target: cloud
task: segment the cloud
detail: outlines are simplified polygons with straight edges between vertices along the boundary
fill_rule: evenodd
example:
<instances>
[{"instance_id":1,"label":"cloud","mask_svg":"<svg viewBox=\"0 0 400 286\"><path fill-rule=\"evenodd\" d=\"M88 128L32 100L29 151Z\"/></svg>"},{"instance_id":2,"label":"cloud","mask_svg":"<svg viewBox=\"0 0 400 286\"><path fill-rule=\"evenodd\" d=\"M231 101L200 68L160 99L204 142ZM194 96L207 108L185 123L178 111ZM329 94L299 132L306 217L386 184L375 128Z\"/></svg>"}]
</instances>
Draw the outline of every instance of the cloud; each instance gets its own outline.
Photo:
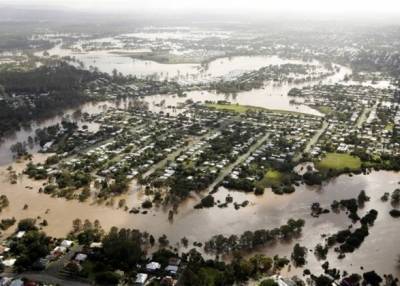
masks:
<instances>
[{"instance_id":1,"label":"cloud","mask_svg":"<svg viewBox=\"0 0 400 286\"><path fill-rule=\"evenodd\" d=\"M236 11L279 12L283 11L298 12L312 12L337 13L341 12L346 13L350 12L363 13L378 13L383 12L400 13L400 0L144 0L52 0L12 0L0 0L0 3L10 3L24 5L49 6L54 7L54 6L65 7L76 9L112 11L139 11L143 10L156 12L169 11L206 11L227 12Z\"/></svg>"}]
</instances>

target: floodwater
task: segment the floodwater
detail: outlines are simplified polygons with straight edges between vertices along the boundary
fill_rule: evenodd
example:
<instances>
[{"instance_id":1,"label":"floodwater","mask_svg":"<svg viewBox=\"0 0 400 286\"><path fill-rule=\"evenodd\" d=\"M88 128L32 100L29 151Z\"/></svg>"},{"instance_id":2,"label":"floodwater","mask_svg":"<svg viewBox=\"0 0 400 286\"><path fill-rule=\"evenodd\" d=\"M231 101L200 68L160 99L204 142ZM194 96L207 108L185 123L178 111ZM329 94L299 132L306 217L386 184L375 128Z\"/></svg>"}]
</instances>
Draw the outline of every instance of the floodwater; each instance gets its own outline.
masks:
<instances>
[{"instance_id":1,"label":"floodwater","mask_svg":"<svg viewBox=\"0 0 400 286\"><path fill-rule=\"evenodd\" d=\"M302 245L313 249L317 243L323 243L322 234L332 234L349 226L350 222L345 213L337 214L332 213L321 215L318 219L310 216L310 207L313 202L320 202L322 206L328 208L332 201L356 197L362 189L372 198L365 206L361 213L374 208L379 212L375 225L370 228L370 234L359 249L339 261L331 248L328 258L332 268L337 266L352 272L365 272L373 269L382 274L391 273L400 277L400 270L395 266L400 252L399 219L392 218L388 213L391 208L390 204L381 202L380 198L384 192L390 192L399 187L400 173L384 171L350 177L346 175L341 176L328 182L321 187L298 186L294 194L279 196L267 190L263 196L230 191L222 188L215 194L217 200L224 201L227 194L231 194L236 202L251 201L247 207L235 210L232 204L227 208L196 209L192 207L200 200L196 194L181 204L172 221L168 220L168 209L161 207L155 207L146 214L132 214L116 207L108 207L89 202L68 201L62 198L54 198L37 192L44 182L32 181L21 175L16 185L8 182L6 166L13 160L9 147L19 141L26 141L29 136L33 136L36 128L41 128L61 122L63 115L59 116L40 122L35 122L30 129L24 129L5 139L0 146L0 184L1 194L7 195L11 205L0 213L0 218L14 217L18 220L24 218L40 216L48 221L49 225L43 229L50 235L57 237L65 236L72 229L72 221L77 218L93 221L98 219L105 230L113 226L141 229L157 236L166 234L174 247L184 235L192 242L197 241L203 242L216 234L240 234L247 230L270 229L282 225L290 218L301 218L307 221L302 235L297 241ZM198 64L163 64L151 61L140 60L106 51L94 51L83 53L77 53L57 46L49 51L50 55L74 56L88 67L92 65L109 74L115 69L122 73L140 76L156 75L161 79L177 79L183 82L198 82L236 75L246 71L255 70L268 65L278 65L286 63L305 63L301 61L288 61L275 56L246 56L218 59L211 62L206 67ZM196 91L188 92L186 97L178 97L174 95L158 95L145 97L151 110L175 113L167 106L176 106L190 99L196 102L227 100L234 103L320 115L320 113L302 104L291 104L287 92L292 88L321 83L327 84L341 82L346 74L351 74L351 69L340 66L340 71L322 81L297 84L266 82L263 88L231 95L226 95L208 91ZM273 244L258 251L271 256L276 254L290 256L294 242ZM139 207L146 197L138 185L133 184L128 194L124 196L129 207ZM112 101L98 104L85 104L79 108L82 112L95 113L101 112L105 106L116 106ZM310 251L306 267L314 272L322 272L321 263ZM36 144L30 151L34 154L34 161L44 161L46 155L36 153L39 148ZM24 167L25 163L14 163L12 167L20 173ZM291 274L302 274L302 269L284 269ZM74 110L64 111L64 115L73 115ZM88 124L93 131L97 128L97 124ZM28 204L28 209L23 210L24 204ZM88 123L77 120L80 125ZM135 36L148 37L144 34ZM119 204L116 198L115 205Z\"/></svg>"},{"instance_id":2,"label":"floodwater","mask_svg":"<svg viewBox=\"0 0 400 286\"><path fill-rule=\"evenodd\" d=\"M70 119L77 123L79 127L80 126L84 125L88 126L88 131L96 131L99 126L97 123L90 122L84 122L79 118L74 118L74 112L79 110L83 113L86 112L90 114L98 113L104 109L104 106L108 106L111 104L107 102L100 103L86 103L76 108L66 110L58 115L47 119L38 121L34 121L29 127L22 128L18 131L10 135L3 138L0 142L0 166L14 162L13 161L13 155L10 150L11 146L18 142L26 142L30 135L33 139L35 136L35 130L39 128L44 128L61 122L64 118ZM27 146L28 151L31 153L35 153L40 150L40 146L38 144L34 144L31 146Z\"/></svg>"},{"instance_id":3,"label":"floodwater","mask_svg":"<svg viewBox=\"0 0 400 286\"><path fill-rule=\"evenodd\" d=\"M289 63L296 64L308 64L319 65L318 61L306 62L299 60L291 60L279 58L278 56L240 56L217 58L206 65L186 63L171 64L139 59L134 58L135 52L142 52L143 50L134 50L129 52L122 50L120 54L113 53L113 51L101 50L82 52L75 52L70 49L63 49L60 45L56 45L55 47L47 51L51 55L68 56L74 57L83 63L85 67L97 67L101 72L112 73L115 69L125 75L134 75L139 77L154 76L160 80L168 79L171 80L176 80L181 83L191 83L206 82L224 77L231 77L246 72L256 70L269 65L280 65ZM41 56L42 52L36 53L36 55ZM132 57L128 56L131 52Z\"/></svg>"},{"instance_id":4,"label":"floodwater","mask_svg":"<svg viewBox=\"0 0 400 286\"><path fill-rule=\"evenodd\" d=\"M340 70L335 74L320 81L312 81L301 83L286 83L266 82L262 88L248 91L240 92L230 95L214 92L216 91L196 91L186 92L186 97L179 97L175 95L160 95L148 96L143 99L149 103L149 108L153 111L157 112L161 111L173 113L178 111L169 109L168 106L176 106L190 99L195 102L216 101L224 100L236 104L255 106L270 109L283 110L288 111L305 113L318 116L323 116L320 112L306 105L302 104L302 99L296 98L296 104L291 103L292 98L287 95L292 88L300 88L317 84L333 84L342 81L346 74L351 74L351 69L341 66L340 65ZM213 68L215 72L219 69L217 68Z\"/></svg>"},{"instance_id":5,"label":"floodwater","mask_svg":"<svg viewBox=\"0 0 400 286\"><path fill-rule=\"evenodd\" d=\"M268 190L263 196L230 191L222 188L215 194L216 199L224 201L227 194L231 194L236 202L251 201L248 207L235 210L232 204L227 208L215 208L197 210L193 208L200 198L194 197L189 199L180 206L172 221L168 221L168 209L154 207L148 214L131 214L115 207L106 207L95 204L54 198L37 192L42 182L32 182L24 176L14 185L7 183L7 172L5 167L0 167L0 184L2 191L10 200L10 206L0 214L0 218L13 217L17 219L39 216L46 219L49 224L44 230L50 235L59 237L64 235L72 228L72 222L75 218L94 220L98 219L103 227L107 230L112 226L134 228L149 232L157 237L165 233L174 247L184 235L192 242L197 241L205 241L215 234L240 234L247 230L268 229L280 226L290 218L301 218L307 221L301 238L290 243L281 243L258 250L267 255L290 255L295 241L309 248L314 248L317 243L322 242L321 234L332 234L350 225L350 221L344 213L338 214L331 213L322 215L317 219L310 216L310 207L313 202L320 202L321 206L329 208L330 203L335 199L355 198L362 189L372 198L360 212L361 214L373 208L379 212L375 225L370 228L370 234L359 249L342 260L338 260L331 249L328 258L332 267L338 266L349 271L362 272L359 267L364 266L364 271L375 269L379 273L391 273L400 277L396 264L399 253L398 245L400 244L399 228L400 220L392 218L388 213L391 208L390 203L382 203L379 198L385 192L390 192L399 187L400 174L386 171L374 172L368 175L359 175L351 177L344 175L332 180L320 188L301 186L296 188L296 192L290 195L278 196ZM128 207L138 207L146 197L138 187L134 186L126 197ZM316 272L321 271L320 262L316 260L313 254L309 252L306 267ZM21 171L23 167L22 163L15 163L14 170ZM292 269L290 274L300 274L302 269ZM44 159L43 155L33 157L35 161ZM21 210L25 204L29 206L27 210ZM32 186L32 190L25 187ZM51 210L45 215L47 209Z\"/></svg>"},{"instance_id":6,"label":"floodwater","mask_svg":"<svg viewBox=\"0 0 400 286\"><path fill-rule=\"evenodd\" d=\"M141 38L154 41L157 40L191 40L195 41L202 40L206 38L215 37L222 39L226 39L230 37L232 33L227 31L217 31L199 30L187 27L174 27L161 29L159 28L152 28L150 27L141 31L127 34L123 34L119 37L126 38Z\"/></svg>"}]
</instances>

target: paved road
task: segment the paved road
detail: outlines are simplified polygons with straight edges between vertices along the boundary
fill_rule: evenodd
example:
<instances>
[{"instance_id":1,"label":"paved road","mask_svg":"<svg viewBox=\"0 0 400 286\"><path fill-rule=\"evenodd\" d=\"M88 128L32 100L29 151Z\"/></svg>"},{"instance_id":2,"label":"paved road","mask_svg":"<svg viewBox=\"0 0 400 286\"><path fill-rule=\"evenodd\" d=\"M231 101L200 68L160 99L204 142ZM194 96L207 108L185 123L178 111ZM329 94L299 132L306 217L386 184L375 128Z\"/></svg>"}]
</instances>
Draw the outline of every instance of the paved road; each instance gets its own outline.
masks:
<instances>
[{"instance_id":1,"label":"paved road","mask_svg":"<svg viewBox=\"0 0 400 286\"><path fill-rule=\"evenodd\" d=\"M268 133L267 133L249 148L249 150L244 154L238 157L238 159L227 167L222 170L218 176L214 181L208 188L209 192L213 190L215 186L217 186L226 176L232 172L234 168L243 162L258 148L269 138L270 134Z\"/></svg>"},{"instance_id":2,"label":"paved road","mask_svg":"<svg viewBox=\"0 0 400 286\"><path fill-rule=\"evenodd\" d=\"M163 167L167 164L168 161L172 161L176 159L176 158L181 152L185 152L186 151L192 147L192 145L196 144L208 136L212 133L208 133L199 137L196 137L190 140L188 145L184 146L173 152L169 154L168 154L167 158L166 158L155 164L146 172L144 173L142 177L146 178L152 174L157 170Z\"/></svg>"},{"instance_id":3,"label":"paved road","mask_svg":"<svg viewBox=\"0 0 400 286\"><path fill-rule=\"evenodd\" d=\"M297 161L301 159L302 153L306 153L310 151L310 150L318 141L321 136L326 130L329 125L328 122L324 121L322 126L316 133L309 141L303 151L295 156L294 161Z\"/></svg>"},{"instance_id":4,"label":"paved road","mask_svg":"<svg viewBox=\"0 0 400 286\"><path fill-rule=\"evenodd\" d=\"M64 286L86 286L93 285L87 283L76 281L63 279L44 273L37 273L26 272L28 273L23 273L15 277L18 278L24 278L24 277L32 280L41 282L46 283L56 284Z\"/></svg>"},{"instance_id":5,"label":"paved road","mask_svg":"<svg viewBox=\"0 0 400 286\"><path fill-rule=\"evenodd\" d=\"M46 269L43 272L49 275L53 276L57 276L64 267L64 265L68 263L73 257L74 254L82 250L82 246L80 245L74 244L76 245L72 246L68 253L67 253L55 261L50 263Z\"/></svg>"},{"instance_id":6,"label":"paved road","mask_svg":"<svg viewBox=\"0 0 400 286\"><path fill-rule=\"evenodd\" d=\"M377 102L370 108L364 108L362 113L358 119L356 123L356 127L360 128L362 125L368 118L367 113L368 115L371 111L376 109L378 105L378 102Z\"/></svg>"}]
</instances>

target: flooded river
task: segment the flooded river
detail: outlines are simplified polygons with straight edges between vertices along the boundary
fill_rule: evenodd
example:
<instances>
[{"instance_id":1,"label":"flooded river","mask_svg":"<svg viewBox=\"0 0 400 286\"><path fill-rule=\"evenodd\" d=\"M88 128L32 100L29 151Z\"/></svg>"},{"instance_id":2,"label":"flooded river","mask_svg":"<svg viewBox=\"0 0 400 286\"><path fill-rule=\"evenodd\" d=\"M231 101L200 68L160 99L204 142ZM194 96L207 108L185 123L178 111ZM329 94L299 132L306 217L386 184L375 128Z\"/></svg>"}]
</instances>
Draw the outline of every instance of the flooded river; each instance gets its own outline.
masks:
<instances>
[{"instance_id":1,"label":"flooded river","mask_svg":"<svg viewBox=\"0 0 400 286\"><path fill-rule=\"evenodd\" d=\"M135 51L117 53L106 50L101 50L82 52L74 52L73 50L62 48L60 44L47 51L49 55L66 56L73 57L84 64L85 68L96 67L101 71L111 74L115 69L125 75L134 75L139 77L154 76L160 80L176 80L182 84L189 83L207 82L223 78L229 78L245 72L257 70L263 67L271 65L294 64L311 64L319 67L323 70L321 64L317 61L306 62L301 60L295 60L283 59L277 56L245 56L223 57L214 60L206 64L188 63L161 63L154 61L135 58ZM35 54L40 57L43 52L39 52ZM143 50L137 50L137 54L143 52Z\"/></svg>"},{"instance_id":2,"label":"flooded river","mask_svg":"<svg viewBox=\"0 0 400 286\"><path fill-rule=\"evenodd\" d=\"M36 121L32 122L29 127L22 128L18 131L1 139L0 144L0 166L12 163L14 159L10 149L11 146L18 142L26 142L30 135L33 139L35 136L35 130L39 128L45 128L49 126L61 123L64 118L70 119L78 124L78 126L86 125L90 131L94 131L100 126L96 123L82 122L80 117L74 117L74 112L79 110L83 113L86 112L90 114L98 113L104 110L105 106L115 106L115 104L110 102L102 102L100 103L86 103L76 108L66 110L58 115L44 120ZM40 150L40 146L38 144L34 144L27 147L29 153L35 153Z\"/></svg>"},{"instance_id":3,"label":"flooded river","mask_svg":"<svg viewBox=\"0 0 400 286\"><path fill-rule=\"evenodd\" d=\"M339 266L350 271L359 271L362 265L365 271L375 269L381 273L392 273L399 276L400 272L395 267L399 252L400 237L398 232L400 220L392 218L388 213L391 208L389 203L380 202L380 196L385 192L390 192L399 187L400 173L380 171L369 174L350 177L345 175L331 181L319 188L301 186L291 195L278 196L269 191L262 196L229 191L222 188L215 194L216 198L222 201L229 192L238 204L248 199L250 203L248 207L236 211L232 205L225 209L216 208L196 210L192 207L197 203L198 198L189 199L181 205L172 222L168 220L168 210L161 207L151 209L148 214L131 214L115 207L107 207L94 204L53 198L37 192L41 182L32 182L24 176L14 185L8 184L6 167L0 167L2 193L7 195L11 205L1 213L1 218L14 216L18 219L39 216L46 219L49 224L45 229L48 234L54 236L63 236L69 231L75 218L94 220L98 219L104 228L108 230L111 226L134 228L149 232L158 237L163 234L167 235L173 246L185 235L191 242L205 241L215 234L239 234L247 230L268 229L280 226L290 218L302 218L306 220L306 225L299 243L313 249L317 243L322 242L320 234L331 234L347 227L351 223L344 213L338 214L331 213L322 215L317 219L310 216L310 205L314 202L320 202L323 207L328 207L334 199L343 199L356 197L363 188L372 199L365 206L361 213L374 208L379 212L375 226L371 227L369 235L359 249L342 260L338 260L332 249L329 254L329 261L332 266ZM267 255L290 255L294 243L279 244L260 250ZM143 194L137 187L133 187L126 197L128 207L139 206L144 199ZM322 270L319 265L323 262L317 261L312 253L308 253L308 268L316 272ZM14 169L21 171L23 164L14 164ZM291 274L302 273L302 269L292 269ZM43 156L37 156L34 160L43 160ZM27 210L22 210L25 203L29 206ZM31 191L27 186L34 187ZM48 208L50 213L45 214Z\"/></svg>"}]
</instances>

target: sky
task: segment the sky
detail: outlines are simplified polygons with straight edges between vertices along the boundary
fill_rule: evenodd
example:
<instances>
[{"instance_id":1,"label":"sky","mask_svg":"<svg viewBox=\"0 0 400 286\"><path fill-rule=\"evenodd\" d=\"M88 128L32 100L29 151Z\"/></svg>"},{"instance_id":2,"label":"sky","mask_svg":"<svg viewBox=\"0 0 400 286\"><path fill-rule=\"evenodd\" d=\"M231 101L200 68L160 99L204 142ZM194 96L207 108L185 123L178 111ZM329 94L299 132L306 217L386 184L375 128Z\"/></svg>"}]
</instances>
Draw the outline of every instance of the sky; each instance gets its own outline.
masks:
<instances>
[{"instance_id":1,"label":"sky","mask_svg":"<svg viewBox=\"0 0 400 286\"><path fill-rule=\"evenodd\" d=\"M152 12L185 11L235 12L246 12L250 11L261 12L279 12L283 11L287 12L324 13L355 13L359 14L366 13L372 14L377 13L381 13L400 14L400 0L0 0L0 4L10 5L18 5L54 8L70 8L80 10L105 11L148 11Z\"/></svg>"}]
</instances>

